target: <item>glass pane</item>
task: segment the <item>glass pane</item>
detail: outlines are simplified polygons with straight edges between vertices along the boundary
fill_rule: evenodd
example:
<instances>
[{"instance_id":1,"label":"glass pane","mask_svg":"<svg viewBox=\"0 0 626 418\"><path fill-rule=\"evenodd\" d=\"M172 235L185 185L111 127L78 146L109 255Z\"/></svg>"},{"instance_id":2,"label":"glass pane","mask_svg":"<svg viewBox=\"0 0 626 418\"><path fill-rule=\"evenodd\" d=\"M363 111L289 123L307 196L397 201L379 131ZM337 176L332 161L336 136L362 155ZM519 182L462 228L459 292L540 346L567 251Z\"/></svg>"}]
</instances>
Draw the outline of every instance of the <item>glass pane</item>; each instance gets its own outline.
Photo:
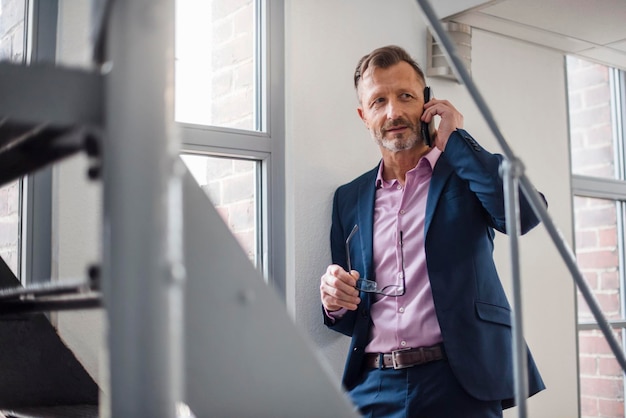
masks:
<instances>
[{"instance_id":1,"label":"glass pane","mask_svg":"<svg viewBox=\"0 0 626 418\"><path fill-rule=\"evenodd\" d=\"M177 0L176 35L176 120L181 122L251 130L259 130L258 111L256 107L259 90L255 82L258 64L255 47L257 28L255 24L255 0L206 0L202 1L190 0Z\"/></svg>"},{"instance_id":2,"label":"glass pane","mask_svg":"<svg viewBox=\"0 0 626 418\"><path fill-rule=\"evenodd\" d=\"M258 223L259 216L258 207L257 185L258 181L257 175L259 162L247 160L224 158L195 154L185 154L181 157L198 183L207 194L221 216L249 258L255 266L259 265L261 259L258 245L260 233Z\"/></svg>"},{"instance_id":3,"label":"glass pane","mask_svg":"<svg viewBox=\"0 0 626 418\"><path fill-rule=\"evenodd\" d=\"M20 180L0 186L0 255L17 277L19 277L20 249L19 233L20 221ZM10 61L16 63L24 63L25 51L25 0L0 0L0 61Z\"/></svg>"},{"instance_id":4,"label":"glass pane","mask_svg":"<svg viewBox=\"0 0 626 418\"><path fill-rule=\"evenodd\" d=\"M605 316L609 319L621 319L623 314L621 309L619 248L618 243L618 205L616 201L582 197L574 197L574 208L576 239L576 254L579 267L596 298ZM578 316L578 322L596 322L579 291Z\"/></svg>"},{"instance_id":5,"label":"glass pane","mask_svg":"<svg viewBox=\"0 0 626 418\"><path fill-rule=\"evenodd\" d=\"M19 205L20 199L20 181L15 181L0 188L0 256L10 268L16 277L20 277L19 273L20 251L19 231L20 221L20 209Z\"/></svg>"},{"instance_id":6,"label":"glass pane","mask_svg":"<svg viewBox=\"0 0 626 418\"><path fill-rule=\"evenodd\" d=\"M23 62L25 54L25 6L26 0L0 0L0 60L18 63Z\"/></svg>"},{"instance_id":7,"label":"glass pane","mask_svg":"<svg viewBox=\"0 0 626 418\"><path fill-rule=\"evenodd\" d=\"M616 178L616 155L612 122L610 69L606 66L589 62L573 57L567 57L567 71L572 169L575 174L606 178Z\"/></svg>"},{"instance_id":8,"label":"glass pane","mask_svg":"<svg viewBox=\"0 0 626 418\"><path fill-rule=\"evenodd\" d=\"M623 373L602 332L598 330L591 330L587 331L579 331L579 352L580 386L581 418L601 417L606 418L624 418L624 384ZM616 330L615 333L618 341L622 342L623 330Z\"/></svg>"}]
</instances>

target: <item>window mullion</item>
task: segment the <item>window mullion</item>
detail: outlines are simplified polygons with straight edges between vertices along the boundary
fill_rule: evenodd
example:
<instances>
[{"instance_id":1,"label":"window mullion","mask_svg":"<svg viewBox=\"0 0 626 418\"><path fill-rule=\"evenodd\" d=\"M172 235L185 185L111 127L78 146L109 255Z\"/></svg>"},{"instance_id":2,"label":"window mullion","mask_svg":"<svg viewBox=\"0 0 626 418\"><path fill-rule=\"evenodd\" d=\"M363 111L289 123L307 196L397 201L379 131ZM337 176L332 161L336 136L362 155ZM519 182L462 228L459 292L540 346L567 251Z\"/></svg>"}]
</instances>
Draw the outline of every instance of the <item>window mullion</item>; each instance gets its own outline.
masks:
<instances>
[{"instance_id":1,"label":"window mullion","mask_svg":"<svg viewBox=\"0 0 626 418\"><path fill-rule=\"evenodd\" d=\"M616 217L617 237L618 273L620 300L620 315L622 319L626 319L626 303L625 298L626 294L625 285L626 281L625 276L625 258L624 254L625 242L624 224L625 204L623 201L616 201L616 210L617 212Z\"/></svg>"},{"instance_id":2,"label":"window mullion","mask_svg":"<svg viewBox=\"0 0 626 418\"><path fill-rule=\"evenodd\" d=\"M625 97L624 92L624 73L613 67L610 71L610 80L612 124L615 148L616 162L616 177L620 180L626 180L626 158L624 141L625 137L624 133L623 106ZM617 245L618 257L619 261L618 268L618 277L620 289L620 306L621 310L620 314L622 321L626 316L626 281L624 248L626 248L624 227L625 221L625 204L623 200L616 202L617 208L617 230L618 238ZM626 347L626 328L622 326L621 333L622 347ZM623 399L626 399L626 385L622 377L622 392Z\"/></svg>"},{"instance_id":3,"label":"window mullion","mask_svg":"<svg viewBox=\"0 0 626 418\"><path fill-rule=\"evenodd\" d=\"M626 180L626 159L623 128L623 114L622 114L624 95L623 94L623 79L622 72L612 67L609 71L609 81L611 96L610 102L611 110L612 131L614 139L614 143L616 160L616 165L615 169L616 179L622 180Z\"/></svg>"},{"instance_id":4,"label":"window mullion","mask_svg":"<svg viewBox=\"0 0 626 418\"><path fill-rule=\"evenodd\" d=\"M609 179L605 178L585 176L581 175L572 175L572 191L574 195L603 199L618 200L626 200L626 182L622 180Z\"/></svg>"},{"instance_id":5,"label":"window mullion","mask_svg":"<svg viewBox=\"0 0 626 418\"><path fill-rule=\"evenodd\" d=\"M219 148L230 152L225 153L235 155L244 155L248 153L272 153L271 140L267 134L247 131L240 131L232 129L213 127L202 127L197 125L179 124L183 147L190 146L202 146Z\"/></svg>"}]
</instances>

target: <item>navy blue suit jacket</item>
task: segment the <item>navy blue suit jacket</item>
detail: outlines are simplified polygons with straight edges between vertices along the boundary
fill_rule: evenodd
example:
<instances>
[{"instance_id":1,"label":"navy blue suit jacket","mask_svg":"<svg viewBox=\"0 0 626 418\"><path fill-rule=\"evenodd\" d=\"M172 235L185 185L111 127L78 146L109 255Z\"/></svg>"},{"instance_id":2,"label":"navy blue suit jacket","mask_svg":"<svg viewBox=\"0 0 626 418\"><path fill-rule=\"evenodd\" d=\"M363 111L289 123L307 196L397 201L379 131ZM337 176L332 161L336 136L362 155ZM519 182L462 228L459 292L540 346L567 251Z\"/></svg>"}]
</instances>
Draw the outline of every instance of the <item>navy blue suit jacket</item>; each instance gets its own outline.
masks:
<instances>
[{"instance_id":1,"label":"navy blue suit jacket","mask_svg":"<svg viewBox=\"0 0 626 418\"><path fill-rule=\"evenodd\" d=\"M499 172L502 156L487 152L465 130L457 130L450 137L445 150L434 167L426 207L425 230L425 248L427 265L435 307L449 363L460 384L475 398L483 400L501 400L504 407L512 406L514 395L511 319L511 311L493 260L494 229L506 233L503 185ZM346 268L345 240L356 223L360 227L350 247L352 266L364 277L375 277L372 260L376 167L349 183L338 188L334 197L331 234L332 262ZM340 319L334 322L324 314L326 326L352 337L342 383L348 390L355 385L361 371L365 348L369 341L371 300L368 294L361 292L361 303L356 311L349 311ZM525 233L540 222L524 197L520 192L521 233ZM529 351L528 355L529 377L529 394L534 394L545 387Z\"/></svg>"}]
</instances>

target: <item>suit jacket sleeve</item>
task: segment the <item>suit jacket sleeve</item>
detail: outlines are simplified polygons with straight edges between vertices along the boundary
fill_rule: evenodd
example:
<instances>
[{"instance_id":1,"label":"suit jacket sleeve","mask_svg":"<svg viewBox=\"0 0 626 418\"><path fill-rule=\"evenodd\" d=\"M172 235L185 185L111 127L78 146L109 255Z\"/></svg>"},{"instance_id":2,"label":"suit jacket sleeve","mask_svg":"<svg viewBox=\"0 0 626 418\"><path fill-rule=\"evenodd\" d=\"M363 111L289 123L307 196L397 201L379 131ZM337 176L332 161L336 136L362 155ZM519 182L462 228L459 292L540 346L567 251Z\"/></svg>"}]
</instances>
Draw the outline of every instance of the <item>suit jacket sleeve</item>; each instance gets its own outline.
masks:
<instances>
[{"instance_id":1,"label":"suit jacket sleeve","mask_svg":"<svg viewBox=\"0 0 626 418\"><path fill-rule=\"evenodd\" d=\"M340 216L340 201L342 188L340 187L335 193L333 201L333 207L331 231L330 237L331 247L331 253L333 264L337 264L347 270L347 265L345 247L345 242L343 230L345 229ZM347 311L340 319L333 319L328 316L322 307L325 325L334 330L348 336L352 336L355 319L355 311Z\"/></svg>"},{"instance_id":2,"label":"suit jacket sleeve","mask_svg":"<svg viewBox=\"0 0 626 418\"><path fill-rule=\"evenodd\" d=\"M468 182L469 187L480 201L484 209L488 224L502 233L506 233L505 202L503 187L503 180L499 173L499 168L503 158L500 154L491 154L483 148L464 130L458 128L450 137L444 152L446 159L459 177ZM521 234L525 234L540 222L523 192L519 188ZM544 197L544 203L547 204Z\"/></svg>"}]
</instances>

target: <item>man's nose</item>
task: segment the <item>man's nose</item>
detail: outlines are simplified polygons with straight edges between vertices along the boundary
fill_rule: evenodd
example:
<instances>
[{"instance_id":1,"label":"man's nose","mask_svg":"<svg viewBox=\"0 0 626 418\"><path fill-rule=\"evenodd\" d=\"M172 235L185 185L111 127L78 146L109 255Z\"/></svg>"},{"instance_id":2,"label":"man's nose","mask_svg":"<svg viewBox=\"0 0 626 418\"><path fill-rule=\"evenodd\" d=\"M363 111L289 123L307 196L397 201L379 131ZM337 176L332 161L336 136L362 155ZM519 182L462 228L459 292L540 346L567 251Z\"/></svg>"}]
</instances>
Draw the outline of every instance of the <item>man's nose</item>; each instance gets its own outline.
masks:
<instances>
[{"instance_id":1,"label":"man's nose","mask_svg":"<svg viewBox=\"0 0 626 418\"><path fill-rule=\"evenodd\" d=\"M400 107L397 101L391 100L387 103L386 111L387 115L387 119L392 120L393 120L397 119L400 114Z\"/></svg>"}]
</instances>

